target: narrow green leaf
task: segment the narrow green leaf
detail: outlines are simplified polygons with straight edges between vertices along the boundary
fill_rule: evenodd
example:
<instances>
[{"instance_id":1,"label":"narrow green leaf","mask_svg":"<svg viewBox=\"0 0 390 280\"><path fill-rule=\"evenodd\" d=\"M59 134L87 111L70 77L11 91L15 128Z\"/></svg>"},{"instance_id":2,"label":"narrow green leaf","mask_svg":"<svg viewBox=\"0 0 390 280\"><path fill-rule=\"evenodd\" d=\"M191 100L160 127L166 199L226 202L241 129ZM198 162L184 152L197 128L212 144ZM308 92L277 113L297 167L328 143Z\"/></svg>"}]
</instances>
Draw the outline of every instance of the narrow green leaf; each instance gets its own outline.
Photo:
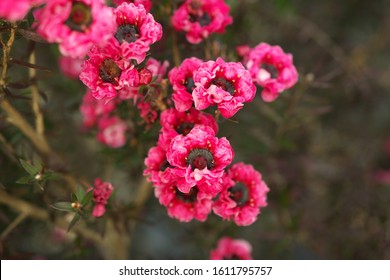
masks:
<instances>
[{"instance_id":1,"label":"narrow green leaf","mask_svg":"<svg viewBox=\"0 0 390 280\"><path fill-rule=\"evenodd\" d=\"M70 212L74 212L74 210L72 206L72 203L70 202L57 202L53 204L52 203L51 207L58 210L63 211Z\"/></svg>"},{"instance_id":2,"label":"narrow green leaf","mask_svg":"<svg viewBox=\"0 0 390 280\"><path fill-rule=\"evenodd\" d=\"M35 175L41 171L42 166L35 166L28 162L24 160L20 159L20 162L23 168L31 175Z\"/></svg>"},{"instance_id":3,"label":"narrow green leaf","mask_svg":"<svg viewBox=\"0 0 390 280\"><path fill-rule=\"evenodd\" d=\"M88 192L87 192L84 197L82 201L81 202L82 205L84 206L89 204L93 196L93 192L92 190Z\"/></svg>"},{"instance_id":4,"label":"narrow green leaf","mask_svg":"<svg viewBox=\"0 0 390 280\"><path fill-rule=\"evenodd\" d=\"M69 232L76 224L80 219L81 216L79 214L75 214L75 215L69 225L67 231Z\"/></svg>"},{"instance_id":5,"label":"narrow green leaf","mask_svg":"<svg viewBox=\"0 0 390 280\"><path fill-rule=\"evenodd\" d=\"M85 194L85 192L82 187L78 186L80 187L77 187L76 194L77 199L79 202L83 201Z\"/></svg>"},{"instance_id":6,"label":"narrow green leaf","mask_svg":"<svg viewBox=\"0 0 390 280\"><path fill-rule=\"evenodd\" d=\"M29 184L33 182L34 180L34 176L28 175L30 176L25 176L20 178L15 182L18 184Z\"/></svg>"},{"instance_id":7,"label":"narrow green leaf","mask_svg":"<svg viewBox=\"0 0 390 280\"><path fill-rule=\"evenodd\" d=\"M43 174L42 179L43 180L56 180L60 178L60 174L50 171L47 171Z\"/></svg>"}]
</instances>

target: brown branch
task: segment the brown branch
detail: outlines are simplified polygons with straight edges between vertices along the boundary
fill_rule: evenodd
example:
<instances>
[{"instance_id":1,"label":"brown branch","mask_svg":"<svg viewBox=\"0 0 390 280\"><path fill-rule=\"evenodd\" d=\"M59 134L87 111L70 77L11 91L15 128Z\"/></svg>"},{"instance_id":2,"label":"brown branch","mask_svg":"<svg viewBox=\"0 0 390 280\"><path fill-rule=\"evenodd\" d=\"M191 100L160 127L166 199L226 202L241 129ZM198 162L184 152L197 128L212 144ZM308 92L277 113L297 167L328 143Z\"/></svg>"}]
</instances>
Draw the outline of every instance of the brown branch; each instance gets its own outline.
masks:
<instances>
[{"instance_id":1,"label":"brown branch","mask_svg":"<svg viewBox=\"0 0 390 280\"><path fill-rule=\"evenodd\" d=\"M2 69L0 80L0 87L2 88L5 86L6 82L6 78L8 67L8 63L10 58L10 54L13 43L15 39L15 35L17 26L15 23L10 23L11 25L10 32L10 36L7 42L8 43L5 43L1 40L0 39L3 48L3 52Z\"/></svg>"},{"instance_id":2,"label":"brown branch","mask_svg":"<svg viewBox=\"0 0 390 280\"><path fill-rule=\"evenodd\" d=\"M11 104L7 99L4 99L0 105L2 109L6 112L8 116L7 120L21 131L32 143L37 150L44 158L48 158L52 153L52 151L46 139L43 135L38 134L24 118Z\"/></svg>"},{"instance_id":3,"label":"brown branch","mask_svg":"<svg viewBox=\"0 0 390 280\"><path fill-rule=\"evenodd\" d=\"M32 107L35 117L35 126L37 134L41 136L42 137L44 133L44 122L42 113L40 109L39 103L39 99L40 97L38 88L35 82L30 87L32 95ZM29 76L31 80L35 79L36 73L36 69L32 68L29 68ZM32 51L29 59L29 63L34 64L36 63L36 60L35 51Z\"/></svg>"}]
</instances>

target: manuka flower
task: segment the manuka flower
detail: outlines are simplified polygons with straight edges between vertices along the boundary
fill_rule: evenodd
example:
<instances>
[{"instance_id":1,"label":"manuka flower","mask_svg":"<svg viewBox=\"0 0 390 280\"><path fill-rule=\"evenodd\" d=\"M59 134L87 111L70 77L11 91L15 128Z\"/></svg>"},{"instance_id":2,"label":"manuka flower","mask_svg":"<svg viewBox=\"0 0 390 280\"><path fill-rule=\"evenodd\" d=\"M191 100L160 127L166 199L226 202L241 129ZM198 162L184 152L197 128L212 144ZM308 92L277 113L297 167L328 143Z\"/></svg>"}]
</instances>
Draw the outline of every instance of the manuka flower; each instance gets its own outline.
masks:
<instances>
[{"instance_id":1,"label":"manuka flower","mask_svg":"<svg viewBox=\"0 0 390 280\"><path fill-rule=\"evenodd\" d=\"M255 222L260 211L260 208L267 206L266 197L267 193L269 190L262 178L260 173L254 169L252 165L247 165L243 163L236 163L225 173L224 180L224 187L214 204L213 209L214 213L228 220L232 219L238 226L247 226Z\"/></svg>"},{"instance_id":2,"label":"manuka flower","mask_svg":"<svg viewBox=\"0 0 390 280\"><path fill-rule=\"evenodd\" d=\"M201 221L205 221L207 217L211 211L212 203L212 197L211 195L201 191L197 186L192 187L188 193L184 193L180 191L174 182L167 184L162 184L155 188L155 195L159 200L160 204L164 205L167 208L168 214L171 218L175 218L182 222L188 222L194 219Z\"/></svg>"},{"instance_id":3,"label":"manuka flower","mask_svg":"<svg viewBox=\"0 0 390 280\"><path fill-rule=\"evenodd\" d=\"M211 127L200 125L194 127L186 136L182 135L178 135L173 139L167 152L167 159L171 167L171 171L176 177L178 189L184 193L189 193L191 189L196 186L201 191L211 195L215 195L222 189L222 177L226 166L230 164L233 158L233 150L229 142L225 137L221 138L215 137L215 132Z\"/></svg>"},{"instance_id":4,"label":"manuka flower","mask_svg":"<svg viewBox=\"0 0 390 280\"><path fill-rule=\"evenodd\" d=\"M125 2L116 8L114 12L116 20L116 30L113 34L113 38L110 39L109 43L120 50L123 57L127 59L135 59L139 65L145 58L150 48L151 45L162 38L162 26L154 20L153 16L149 13L147 13L143 5L137 5Z\"/></svg>"},{"instance_id":5,"label":"manuka flower","mask_svg":"<svg viewBox=\"0 0 390 280\"><path fill-rule=\"evenodd\" d=\"M172 100L174 101L175 107L177 110L182 112L188 110L192 107L193 103L192 91L195 87L193 77L193 73L198 69L200 64L204 62L200 59L193 57L184 59L180 66L172 68L168 74L168 78L173 88Z\"/></svg>"},{"instance_id":6,"label":"manuka flower","mask_svg":"<svg viewBox=\"0 0 390 280\"><path fill-rule=\"evenodd\" d=\"M98 218L99 217L103 216L106 210L106 206L109 199L114 189L111 183L105 182L104 183L101 179L97 178L94 182L95 188L94 186L93 193L93 200L95 203L92 213L93 216Z\"/></svg>"},{"instance_id":7,"label":"manuka flower","mask_svg":"<svg viewBox=\"0 0 390 280\"><path fill-rule=\"evenodd\" d=\"M222 237L219 241L216 249L212 250L210 254L210 259L213 260L251 260L252 258L251 254L252 248L249 242L245 240L241 239L234 239L227 237Z\"/></svg>"},{"instance_id":8,"label":"manuka flower","mask_svg":"<svg viewBox=\"0 0 390 280\"><path fill-rule=\"evenodd\" d=\"M104 5L104 0L48 0L46 5L40 9L36 10L34 14L36 21L33 26L37 28L37 33L49 42L54 43L58 43L60 51L63 55L68 56L82 58L86 55L89 49L94 45L103 46L111 36L115 29L115 22L114 15L111 8Z\"/></svg>"},{"instance_id":9,"label":"manuka flower","mask_svg":"<svg viewBox=\"0 0 390 280\"><path fill-rule=\"evenodd\" d=\"M157 187L169 184L173 181L173 177L170 171L171 167L167 159L166 154L166 150L162 145L158 145L149 149L148 154L144 161L146 168L143 173L144 176L148 176L147 180L153 183L153 187Z\"/></svg>"},{"instance_id":10,"label":"manuka flower","mask_svg":"<svg viewBox=\"0 0 390 280\"><path fill-rule=\"evenodd\" d=\"M195 44L199 43L206 38L212 33L222 33L225 31L225 27L233 22L232 18L229 14L230 10L229 6L222 0L187 0L176 9L171 19L172 26L177 30L186 32L186 38L190 43Z\"/></svg>"},{"instance_id":11,"label":"manuka flower","mask_svg":"<svg viewBox=\"0 0 390 280\"><path fill-rule=\"evenodd\" d=\"M97 139L102 143L112 148L119 148L125 145L126 141L127 141L126 132L128 128L125 122L117 117L109 117L107 118L101 118L98 123L98 127L99 131L97 135Z\"/></svg>"},{"instance_id":12,"label":"manuka flower","mask_svg":"<svg viewBox=\"0 0 390 280\"><path fill-rule=\"evenodd\" d=\"M103 49L94 47L88 52L89 59L84 62L82 66L82 71L80 75L80 80L92 91L92 95L97 99L103 99L107 101L115 98L120 90L126 90L126 88L135 87L139 85L139 73L131 63L122 59L115 49L107 47Z\"/></svg>"},{"instance_id":13,"label":"manuka flower","mask_svg":"<svg viewBox=\"0 0 390 280\"><path fill-rule=\"evenodd\" d=\"M278 97L280 93L296 84L298 80L298 74L293 62L293 58L291 54L287 54L278 46L271 46L266 43L261 43L252 49L241 46L238 50L240 55L244 57L243 62L245 66L250 72L254 82L263 88L261 95L263 100L267 102L272 102Z\"/></svg>"},{"instance_id":14,"label":"manuka flower","mask_svg":"<svg viewBox=\"0 0 390 280\"><path fill-rule=\"evenodd\" d=\"M84 59L77 58L73 58L68 56L60 56L59 61L59 67L63 74L69 78L74 79L78 79L80 74L82 70L82 64L84 61Z\"/></svg>"},{"instance_id":15,"label":"manuka flower","mask_svg":"<svg viewBox=\"0 0 390 280\"><path fill-rule=\"evenodd\" d=\"M23 19L32 7L34 5L36 5L41 3L45 0L20 0L16 1L12 0L1 0L0 5L0 18L3 18L10 21L15 21Z\"/></svg>"},{"instance_id":16,"label":"manuka flower","mask_svg":"<svg viewBox=\"0 0 390 280\"><path fill-rule=\"evenodd\" d=\"M80 108L83 120L83 129L89 129L96 125L97 121L101 118L107 117L116 107L116 102L112 100L107 102L102 100L98 100L92 96L91 90L88 90L84 96Z\"/></svg>"},{"instance_id":17,"label":"manuka flower","mask_svg":"<svg viewBox=\"0 0 390 280\"><path fill-rule=\"evenodd\" d=\"M150 0L113 0L114 4L118 5L118 6L125 2L128 3L134 3L136 5L143 5L144 9L145 7L146 12L149 12L151 10L152 6L152 1Z\"/></svg>"},{"instance_id":18,"label":"manuka flower","mask_svg":"<svg viewBox=\"0 0 390 280\"><path fill-rule=\"evenodd\" d=\"M194 127L198 125L203 125L208 126L214 130L215 134L218 132L218 126L213 116L209 114L198 111L193 108L186 112L180 112L173 108L165 110L161 114L160 119L160 123L162 127L159 142L164 146L168 148L173 138L180 134L184 136L188 134L192 129Z\"/></svg>"},{"instance_id":19,"label":"manuka flower","mask_svg":"<svg viewBox=\"0 0 390 280\"><path fill-rule=\"evenodd\" d=\"M203 110L212 105L216 105L222 116L226 118L229 118L236 114L244 105L243 103L252 101L256 92L256 88L253 83L249 72L243 67L241 63L231 62L226 62L221 58L219 58L215 61L209 61L200 65L198 69L194 74L194 79L195 87L192 93L196 110Z\"/></svg>"}]
</instances>

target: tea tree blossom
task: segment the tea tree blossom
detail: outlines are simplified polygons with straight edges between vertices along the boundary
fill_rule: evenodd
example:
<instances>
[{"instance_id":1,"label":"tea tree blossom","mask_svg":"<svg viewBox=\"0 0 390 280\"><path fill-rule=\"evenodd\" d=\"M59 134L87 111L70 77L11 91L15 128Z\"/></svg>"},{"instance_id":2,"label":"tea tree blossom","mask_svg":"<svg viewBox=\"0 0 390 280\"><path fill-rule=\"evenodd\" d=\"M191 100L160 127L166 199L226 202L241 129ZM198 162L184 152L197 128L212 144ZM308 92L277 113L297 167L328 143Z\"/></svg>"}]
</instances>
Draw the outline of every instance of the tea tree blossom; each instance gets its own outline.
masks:
<instances>
[{"instance_id":1,"label":"tea tree blossom","mask_svg":"<svg viewBox=\"0 0 390 280\"><path fill-rule=\"evenodd\" d=\"M215 195L222 189L222 178L225 167L229 165L232 161L234 152L229 142L225 137L219 138L215 137L215 132L211 127L200 125L195 127L186 135L178 135L173 139L167 152L167 159L172 168L171 171L176 177L177 181L177 188L184 193L189 193L191 188L197 186L199 190L208 194Z\"/></svg>"},{"instance_id":2,"label":"tea tree blossom","mask_svg":"<svg viewBox=\"0 0 390 280\"><path fill-rule=\"evenodd\" d=\"M195 87L192 93L196 110L203 110L213 105L216 105L222 116L226 118L229 118L236 114L244 105L244 103L252 101L256 92L256 88L253 83L249 71L245 69L241 63L231 62L226 62L221 58L219 58L215 61L209 61L200 65L198 69L194 74L194 81Z\"/></svg>"},{"instance_id":3,"label":"tea tree blossom","mask_svg":"<svg viewBox=\"0 0 390 280\"><path fill-rule=\"evenodd\" d=\"M111 8L107 7L103 0L48 0L45 6L34 11L34 16L36 20L34 26L39 34L50 43L58 43L60 51L63 55L82 59L93 45L103 46L111 36L115 29L115 19Z\"/></svg>"},{"instance_id":4,"label":"tea tree blossom","mask_svg":"<svg viewBox=\"0 0 390 280\"><path fill-rule=\"evenodd\" d=\"M119 148L124 146L127 140L126 133L128 128L125 122L117 117L113 117L103 118L99 120L98 125L98 130L97 139L102 143L112 148Z\"/></svg>"},{"instance_id":5,"label":"tea tree blossom","mask_svg":"<svg viewBox=\"0 0 390 280\"><path fill-rule=\"evenodd\" d=\"M178 111L183 112L189 110L193 105L193 100L192 93L195 86L193 78L193 73L198 69L200 65L203 61L195 57L184 59L180 66L174 68L170 70L168 74L168 78L173 88L172 100L174 101L175 107Z\"/></svg>"},{"instance_id":6,"label":"tea tree blossom","mask_svg":"<svg viewBox=\"0 0 390 280\"><path fill-rule=\"evenodd\" d=\"M160 24L154 20L153 14L147 13L143 5L136 5L132 3L124 2L114 10L116 26L116 30L113 34L113 38L108 42L114 47L120 49L121 55L127 59L135 59L139 65L145 58L150 48L151 45L162 38L162 28Z\"/></svg>"},{"instance_id":7,"label":"tea tree blossom","mask_svg":"<svg viewBox=\"0 0 390 280\"><path fill-rule=\"evenodd\" d=\"M212 204L212 200L213 196L200 190L197 186L192 187L188 193L184 193L180 191L173 181L172 183L168 184L162 184L155 188L155 195L159 200L160 204L164 205L167 209L168 215L172 218L177 219L182 222L188 222L194 219L201 221L205 221L207 217L211 211Z\"/></svg>"},{"instance_id":8,"label":"tea tree blossom","mask_svg":"<svg viewBox=\"0 0 390 280\"><path fill-rule=\"evenodd\" d=\"M40 4L45 1L43 0L20 0L16 1L12 0L4 0L0 1L0 18L4 18L5 20L14 21L22 20L33 6L36 5Z\"/></svg>"},{"instance_id":9,"label":"tea tree blossom","mask_svg":"<svg viewBox=\"0 0 390 280\"><path fill-rule=\"evenodd\" d=\"M223 33L226 26L232 24L233 20L229 13L230 13L230 7L222 0L185 0L184 3L179 6L177 10L175 10L171 19L172 26L179 31L184 31L186 34L186 39L191 43L196 45L213 33Z\"/></svg>"},{"instance_id":10,"label":"tea tree blossom","mask_svg":"<svg viewBox=\"0 0 390 280\"><path fill-rule=\"evenodd\" d=\"M216 248L210 252L210 259L215 260L251 260L252 258L251 253L252 247L248 241L241 239L233 239L229 237L222 237L218 242L217 248Z\"/></svg>"},{"instance_id":11,"label":"tea tree blossom","mask_svg":"<svg viewBox=\"0 0 390 280\"><path fill-rule=\"evenodd\" d=\"M240 162L233 165L228 170L224 177L224 188L220 193L213 207L213 212L225 219L232 220L239 226L247 226L255 222L260 211L260 208L267 206L266 197L269 190L262 178L260 173L254 169L252 165L245 164Z\"/></svg>"},{"instance_id":12,"label":"tea tree blossom","mask_svg":"<svg viewBox=\"0 0 390 280\"><path fill-rule=\"evenodd\" d=\"M92 216L97 217L95 218L101 217L105 214L106 210L106 206L110 197L111 196L114 189L114 188L111 183L107 182L103 182L100 178L96 178L94 182L93 195L93 200L95 204L92 211Z\"/></svg>"},{"instance_id":13,"label":"tea tree blossom","mask_svg":"<svg viewBox=\"0 0 390 280\"><path fill-rule=\"evenodd\" d=\"M293 56L284 52L280 46L272 46L266 43L261 43L252 49L246 46L242 46L238 48L238 52L244 58L243 62L245 66L249 71L254 82L263 88L261 95L263 100L267 102L271 102L278 98L279 94L285 90L290 88L295 85L298 80L298 74L293 62Z\"/></svg>"},{"instance_id":14,"label":"tea tree blossom","mask_svg":"<svg viewBox=\"0 0 390 280\"><path fill-rule=\"evenodd\" d=\"M218 131L218 126L213 116L209 114L198 111L193 108L186 112L180 112L173 108L166 110L162 112L160 118L161 130L159 142L163 145L168 148L172 139L178 135L187 135L192 129L194 127L198 125L204 125L209 127L213 129L216 135Z\"/></svg>"},{"instance_id":15,"label":"tea tree blossom","mask_svg":"<svg viewBox=\"0 0 390 280\"><path fill-rule=\"evenodd\" d=\"M113 3L119 6L121 4L125 2L128 3L134 3L136 5L143 5L143 6L148 13L151 10L152 6L152 1L150 0L113 0Z\"/></svg>"}]
</instances>

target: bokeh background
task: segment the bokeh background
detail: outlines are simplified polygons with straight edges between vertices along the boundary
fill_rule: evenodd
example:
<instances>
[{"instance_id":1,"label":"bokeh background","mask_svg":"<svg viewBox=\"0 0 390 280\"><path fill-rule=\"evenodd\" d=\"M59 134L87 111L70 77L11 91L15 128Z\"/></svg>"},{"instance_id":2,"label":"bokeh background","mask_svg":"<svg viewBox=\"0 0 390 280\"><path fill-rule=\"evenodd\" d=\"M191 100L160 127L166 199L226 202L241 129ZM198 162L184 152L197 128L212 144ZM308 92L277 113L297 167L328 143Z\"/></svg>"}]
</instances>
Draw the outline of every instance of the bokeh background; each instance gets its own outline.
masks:
<instances>
[{"instance_id":1,"label":"bokeh background","mask_svg":"<svg viewBox=\"0 0 390 280\"><path fill-rule=\"evenodd\" d=\"M280 46L287 52L292 53L300 77L298 85L284 93L273 103L264 103L259 95L230 121L221 121L219 136L227 136L235 150L235 160L253 164L262 174L270 189L267 207L263 208L256 223L247 227L239 227L212 214L205 223L194 221L185 224L169 218L164 207L159 204L151 191L146 192L146 199L141 206L133 204L142 181L143 160L149 148L155 144L159 127L158 122L147 131L140 126L127 147L116 150L105 148L95 140L94 133L84 133L81 129L81 117L79 108L85 89L80 81L67 79L60 71L57 63L59 54L56 46L36 43L37 64L51 69L51 73L39 72L39 87L47 99L42 101L48 140L66 164L57 168L89 182L99 176L117 187L110 211L115 225L108 225L103 221L87 223L88 228L109 237L108 229L118 232L112 243L113 252L123 238L127 240L126 257L133 259L208 259L210 250L215 247L219 238L223 236L246 239L252 244L254 259L390 259L390 181L381 175L390 170L390 153L386 152L386 144L390 138L390 2L383 0L372 1L356 0L319 0L315 1L295 0L229 0L234 22L223 35L213 35L205 42L195 46L189 45L182 34L176 35L181 58L196 56L204 58L206 49L210 59L220 55L233 60L237 58L234 47L245 44L253 47L262 42ZM67 234L57 228L52 221L27 218L0 242L2 258L23 259L37 258L60 259L89 259L116 258L96 243L72 231ZM55 217L59 213L48 206L53 202L68 199L70 194L64 180L50 181L43 192L35 186L15 184L16 180L26 174L14 156L31 159L37 157L30 144L19 131L7 122L4 113L0 112L1 149L0 158L0 186L11 194L43 209ZM165 38L152 48L153 57L170 62L174 66L171 48L172 40L167 7L171 1L153 1L152 13L163 26ZM18 214L12 207L0 205L0 230L2 233ZM23 58L30 43L20 36L13 50L13 56ZM34 120L27 100L14 98L12 102L27 118ZM28 69L13 67L10 72L15 80L22 79ZM19 95L28 96L30 91L21 89Z\"/></svg>"}]
</instances>

